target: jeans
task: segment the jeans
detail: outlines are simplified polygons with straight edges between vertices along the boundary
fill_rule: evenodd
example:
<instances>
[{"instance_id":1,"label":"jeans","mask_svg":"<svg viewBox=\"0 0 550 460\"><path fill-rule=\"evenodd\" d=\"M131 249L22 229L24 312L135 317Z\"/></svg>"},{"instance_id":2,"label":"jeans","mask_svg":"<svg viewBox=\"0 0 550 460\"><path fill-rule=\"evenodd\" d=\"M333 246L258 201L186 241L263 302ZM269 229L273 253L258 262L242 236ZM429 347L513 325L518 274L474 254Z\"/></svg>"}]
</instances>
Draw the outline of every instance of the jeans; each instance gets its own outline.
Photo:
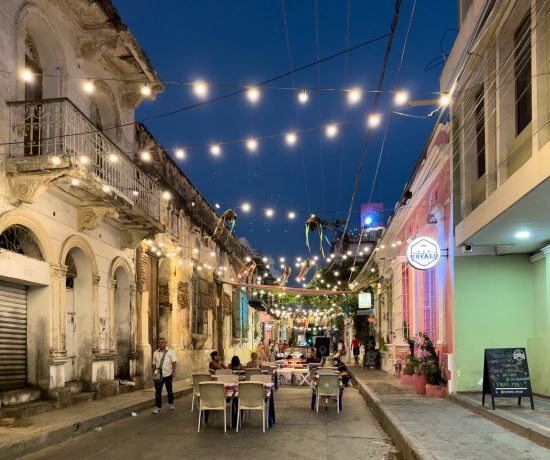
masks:
<instances>
[{"instance_id":1,"label":"jeans","mask_svg":"<svg viewBox=\"0 0 550 460\"><path fill-rule=\"evenodd\" d=\"M158 381L155 381L155 402L157 408L161 408L162 402L162 390L164 384L168 394L168 403L173 405L174 400L174 396L172 386L172 382L173 376L168 376L166 377L162 377L162 379Z\"/></svg>"}]
</instances>

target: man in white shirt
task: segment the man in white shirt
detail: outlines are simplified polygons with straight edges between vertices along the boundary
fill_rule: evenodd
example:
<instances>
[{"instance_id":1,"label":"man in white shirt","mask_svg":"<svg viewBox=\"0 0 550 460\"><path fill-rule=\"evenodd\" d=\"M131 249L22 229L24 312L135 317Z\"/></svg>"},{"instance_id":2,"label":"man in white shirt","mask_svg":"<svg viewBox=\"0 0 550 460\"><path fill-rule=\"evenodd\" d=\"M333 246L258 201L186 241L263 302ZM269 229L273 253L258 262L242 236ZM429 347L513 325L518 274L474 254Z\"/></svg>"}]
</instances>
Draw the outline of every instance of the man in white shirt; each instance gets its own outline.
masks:
<instances>
[{"instance_id":1,"label":"man in white shirt","mask_svg":"<svg viewBox=\"0 0 550 460\"><path fill-rule=\"evenodd\" d=\"M158 414L162 411L161 407L162 403L161 399L163 385L166 385L168 396L169 409L174 410L174 398L172 386L172 381L173 377L176 373L177 359L174 351L167 347L167 342L165 338L161 337L159 340L159 347L154 353L152 363L154 374L159 373L159 378L154 380L155 386L155 398L156 406L152 414Z\"/></svg>"}]
</instances>

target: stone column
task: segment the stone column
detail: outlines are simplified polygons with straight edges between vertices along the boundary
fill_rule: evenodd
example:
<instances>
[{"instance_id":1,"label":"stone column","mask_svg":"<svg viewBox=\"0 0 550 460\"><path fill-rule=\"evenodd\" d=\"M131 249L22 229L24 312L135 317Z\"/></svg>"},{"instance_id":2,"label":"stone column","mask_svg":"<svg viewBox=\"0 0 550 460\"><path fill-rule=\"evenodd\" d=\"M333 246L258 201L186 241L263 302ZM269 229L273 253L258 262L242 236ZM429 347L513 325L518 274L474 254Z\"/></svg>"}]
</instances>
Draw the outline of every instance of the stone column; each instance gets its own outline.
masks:
<instances>
[{"instance_id":1,"label":"stone column","mask_svg":"<svg viewBox=\"0 0 550 460\"><path fill-rule=\"evenodd\" d=\"M99 291L100 275L92 275L92 303L94 310L94 326L93 345L92 354L97 354L107 351L100 349L100 342L99 307Z\"/></svg>"},{"instance_id":2,"label":"stone column","mask_svg":"<svg viewBox=\"0 0 550 460\"><path fill-rule=\"evenodd\" d=\"M65 288L67 269L66 265L57 265L51 264L51 315L51 324L50 355L49 360L50 364L48 389L51 390L57 388L63 387L65 383L65 370L64 366L67 361L67 355L65 337L66 297L65 292Z\"/></svg>"},{"instance_id":3,"label":"stone column","mask_svg":"<svg viewBox=\"0 0 550 460\"><path fill-rule=\"evenodd\" d=\"M110 318L109 337L108 343L111 350L116 351L116 331L115 322L116 321L115 314L115 294L117 285L117 281L114 279L109 279L109 314Z\"/></svg>"}]
</instances>

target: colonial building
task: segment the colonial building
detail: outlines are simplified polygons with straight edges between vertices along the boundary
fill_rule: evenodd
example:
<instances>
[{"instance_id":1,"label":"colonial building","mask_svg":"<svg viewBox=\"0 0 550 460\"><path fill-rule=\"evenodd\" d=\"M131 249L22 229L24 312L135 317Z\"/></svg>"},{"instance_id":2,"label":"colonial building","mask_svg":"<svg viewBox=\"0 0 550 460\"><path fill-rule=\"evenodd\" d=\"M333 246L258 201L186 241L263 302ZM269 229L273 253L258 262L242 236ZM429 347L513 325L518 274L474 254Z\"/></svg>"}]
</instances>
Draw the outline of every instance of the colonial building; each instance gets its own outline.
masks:
<instances>
[{"instance_id":1,"label":"colonial building","mask_svg":"<svg viewBox=\"0 0 550 460\"><path fill-rule=\"evenodd\" d=\"M60 405L72 402L74 394L85 392L91 398L151 383L151 355L160 335L165 336L176 351L180 362L177 379L189 375L192 369L207 366L209 351L218 349L247 358L252 345L247 294L222 283L234 277L250 252L235 238L210 239L219 216L144 126L133 124L137 106L164 89L148 59L109 0L29 0L4 3L0 13L0 89L0 343L0 394L3 405L40 397L53 398ZM8 397L6 390L21 389Z\"/></svg>"},{"instance_id":2,"label":"colonial building","mask_svg":"<svg viewBox=\"0 0 550 460\"><path fill-rule=\"evenodd\" d=\"M455 360L453 373L457 391L480 390L483 372L483 353L485 348L526 347L534 392L550 394L550 371L547 354L550 335L550 219L547 211L550 192L550 61L550 19L547 2L543 0L493 2L480 0L460 0L460 31L441 75L441 89L449 93L452 137L453 204L455 241L454 280L454 300Z\"/></svg>"}]
</instances>

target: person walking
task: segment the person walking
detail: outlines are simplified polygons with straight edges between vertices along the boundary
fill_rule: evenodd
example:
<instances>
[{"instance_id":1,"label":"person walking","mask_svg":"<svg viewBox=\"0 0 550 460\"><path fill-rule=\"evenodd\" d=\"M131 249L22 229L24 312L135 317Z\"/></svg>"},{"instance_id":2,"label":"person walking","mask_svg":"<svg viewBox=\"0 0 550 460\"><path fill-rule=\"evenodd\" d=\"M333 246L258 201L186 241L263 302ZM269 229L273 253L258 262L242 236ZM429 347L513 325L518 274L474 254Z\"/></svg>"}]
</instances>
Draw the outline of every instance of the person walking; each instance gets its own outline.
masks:
<instances>
[{"instance_id":1,"label":"person walking","mask_svg":"<svg viewBox=\"0 0 550 460\"><path fill-rule=\"evenodd\" d=\"M174 410L174 396L172 386L173 377L176 373L177 359L174 351L167 347L167 342L165 338L161 337L159 340L159 348L153 353L153 377L155 385L155 404L156 406L152 413L155 414L162 412L162 389L165 384L168 395L169 410Z\"/></svg>"},{"instance_id":2,"label":"person walking","mask_svg":"<svg viewBox=\"0 0 550 460\"><path fill-rule=\"evenodd\" d=\"M361 343L357 335L355 335L353 340L352 341L351 345L352 347L355 364L357 367L359 363L359 358Z\"/></svg>"}]
</instances>

